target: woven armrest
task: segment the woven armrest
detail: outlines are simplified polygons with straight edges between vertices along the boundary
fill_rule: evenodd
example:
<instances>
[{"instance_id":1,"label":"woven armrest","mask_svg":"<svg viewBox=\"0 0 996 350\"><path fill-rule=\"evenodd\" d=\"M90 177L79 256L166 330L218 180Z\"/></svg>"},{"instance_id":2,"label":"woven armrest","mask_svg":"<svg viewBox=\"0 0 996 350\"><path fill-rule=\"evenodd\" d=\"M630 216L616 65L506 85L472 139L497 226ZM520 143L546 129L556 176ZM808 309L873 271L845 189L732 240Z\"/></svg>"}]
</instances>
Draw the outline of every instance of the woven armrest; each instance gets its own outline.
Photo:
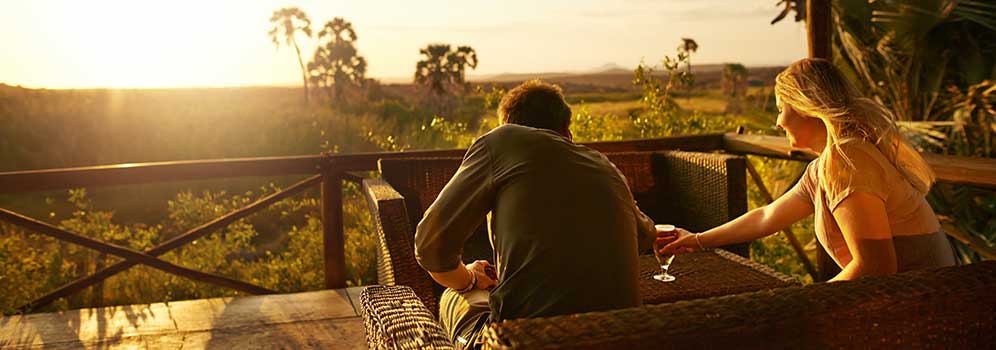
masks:
<instances>
[{"instance_id":1,"label":"woven armrest","mask_svg":"<svg viewBox=\"0 0 996 350\"><path fill-rule=\"evenodd\" d=\"M824 348L962 348L966 349L989 348L996 344L996 272L996 262L989 261L966 266L924 270L847 282L825 283L641 307L619 310L543 318L513 320L490 325L483 334L487 348L510 349L697 348L713 349Z\"/></svg>"},{"instance_id":2,"label":"woven armrest","mask_svg":"<svg viewBox=\"0 0 996 350\"><path fill-rule=\"evenodd\" d=\"M363 192L367 200L373 219L378 237L377 262L378 270L378 283L385 285L405 285L411 287L433 314L438 310L438 300L434 289L435 285L430 276L418 264L414 255L414 244L406 206L404 198L388 183L379 179L363 179Z\"/></svg>"},{"instance_id":3,"label":"woven armrest","mask_svg":"<svg viewBox=\"0 0 996 350\"><path fill-rule=\"evenodd\" d=\"M364 289L360 296L361 312L366 333L369 349L454 349L454 345L449 340L445 332L434 318L432 314L408 286L371 286Z\"/></svg>"}]
</instances>

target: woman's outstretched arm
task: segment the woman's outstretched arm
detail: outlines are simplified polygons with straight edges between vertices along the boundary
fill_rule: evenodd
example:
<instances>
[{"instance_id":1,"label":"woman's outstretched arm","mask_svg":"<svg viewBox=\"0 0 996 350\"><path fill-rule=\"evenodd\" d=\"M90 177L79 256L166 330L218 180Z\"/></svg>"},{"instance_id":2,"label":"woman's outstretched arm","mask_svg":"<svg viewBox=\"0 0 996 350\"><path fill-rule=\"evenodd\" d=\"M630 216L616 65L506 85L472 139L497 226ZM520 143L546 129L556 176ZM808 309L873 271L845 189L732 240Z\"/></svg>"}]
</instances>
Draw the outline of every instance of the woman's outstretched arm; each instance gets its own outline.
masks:
<instances>
[{"instance_id":1,"label":"woman's outstretched arm","mask_svg":"<svg viewBox=\"0 0 996 350\"><path fill-rule=\"evenodd\" d=\"M658 239L658 246L667 245L661 250L665 253L692 251L699 250L699 242L703 248L708 248L749 241L766 236L783 229L800 220L812 214L814 210L812 203L801 197L790 192L783 195L773 202L763 207L752 210L729 222L700 234L697 242L695 236L681 229L676 237L663 237Z\"/></svg>"}]
</instances>

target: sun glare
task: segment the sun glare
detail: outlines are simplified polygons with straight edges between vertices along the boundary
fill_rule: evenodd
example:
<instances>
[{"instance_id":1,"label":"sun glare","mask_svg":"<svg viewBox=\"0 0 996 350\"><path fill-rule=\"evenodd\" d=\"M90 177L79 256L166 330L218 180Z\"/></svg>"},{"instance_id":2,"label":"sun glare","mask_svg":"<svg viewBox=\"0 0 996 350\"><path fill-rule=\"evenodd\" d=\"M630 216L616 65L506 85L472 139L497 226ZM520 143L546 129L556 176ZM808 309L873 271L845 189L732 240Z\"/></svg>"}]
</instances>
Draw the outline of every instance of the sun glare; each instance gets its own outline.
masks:
<instances>
[{"instance_id":1,"label":"sun glare","mask_svg":"<svg viewBox=\"0 0 996 350\"><path fill-rule=\"evenodd\" d=\"M227 67L237 64L215 55L227 36L229 40L236 34L238 24L225 21L238 17L220 15L224 9L211 3L186 4L171 2L99 1L66 3L53 9L52 38L57 40L62 49L63 62L79 73L80 85L107 87L134 87L223 85Z\"/></svg>"},{"instance_id":2,"label":"sun glare","mask_svg":"<svg viewBox=\"0 0 996 350\"><path fill-rule=\"evenodd\" d=\"M652 61L674 51L671 42L690 35L703 45L695 58L701 63L739 62L749 65L784 64L805 54L805 32L789 23L771 26L768 12L753 10L766 0L716 0L729 11L712 13L710 5L681 1L666 1L643 4L560 0L537 3L534 11L518 12L529 0L516 0L501 4L436 0L414 3L394 3L390 1L338 2L319 0L278 1L266 0L158 1L92 0L6 1L0 8L0 33L4 33L4 50L0 50L0 83L38 88L88 88L92 87L145 88L275 85L298 86L301 74L295 50L284 45L275 48L267 35L271 13L282 6L297 6L308 13L315 33L328 21L340 16L353 23L359 38L355 46L368 62L367 77L394 82L410 82L420 49L433 42L472 46L482 59L470 76L486 76L504 73L581 72L607 66L634 68L642 57ZM318 39L299 36L302 59L306 64L314 52ZM714 30L719 24L739 27L736 32ZM558 13L555 19L545 13Z\"/></svg>"}]
</instances>

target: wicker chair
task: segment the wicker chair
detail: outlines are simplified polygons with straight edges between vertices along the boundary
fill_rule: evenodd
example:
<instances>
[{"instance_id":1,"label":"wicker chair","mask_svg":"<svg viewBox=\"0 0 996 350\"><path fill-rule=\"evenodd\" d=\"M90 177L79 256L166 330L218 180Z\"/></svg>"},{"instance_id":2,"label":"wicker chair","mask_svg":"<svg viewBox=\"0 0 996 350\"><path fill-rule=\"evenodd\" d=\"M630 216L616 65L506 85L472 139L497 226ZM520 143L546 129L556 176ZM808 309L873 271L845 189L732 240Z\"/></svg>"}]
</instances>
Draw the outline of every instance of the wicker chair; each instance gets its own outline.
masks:
<instances>
[{"instance_id":1,"label":"wicker chair","mask_svg":"<svg viewBox=\"0 0 996 350\"><path fill-rule=\"evenodd\" d=\"M626 177L639 207L654 221L672 223L691 230L703 230L717 226L746 212L746 188L745 159L739 156L673 151L659 152L607 153L608 158ZM367 179L363 181L364 192L379 232L378 267L378 283L384 285L409 285L435 315L438 309L438 299L443 291L416 262L413 249L415 227L426 210L456 171L461 162L461 158L412 158L408 159L385 159L380 161L381 179ZM485 225L481 225L464 248L464 260L468 262L479 259L494 261ZM723 247L742 256L747 256L749 243Z\"/></svg>"},{"instance_id":2,"label":"wicker chair","mask_svg":"<svg viewBox=\"0 0 996 350\"><path fill-rule=\"evenodd\" d=\"M715 348L766 349L770 348L827 349L833 348L900 349L943 348L972 349L992 348L996 343L996 269L996 262L988 261L970 265L909 272L895 275L869 278L849 282L825 283L618 310L542 318L512 320L491 324L484 330L485 349L602 349ZM454 348L441 329L408 286L371 286L361 293L360 300L369 347L375 349Z\"/></svg>"}]
</instances>

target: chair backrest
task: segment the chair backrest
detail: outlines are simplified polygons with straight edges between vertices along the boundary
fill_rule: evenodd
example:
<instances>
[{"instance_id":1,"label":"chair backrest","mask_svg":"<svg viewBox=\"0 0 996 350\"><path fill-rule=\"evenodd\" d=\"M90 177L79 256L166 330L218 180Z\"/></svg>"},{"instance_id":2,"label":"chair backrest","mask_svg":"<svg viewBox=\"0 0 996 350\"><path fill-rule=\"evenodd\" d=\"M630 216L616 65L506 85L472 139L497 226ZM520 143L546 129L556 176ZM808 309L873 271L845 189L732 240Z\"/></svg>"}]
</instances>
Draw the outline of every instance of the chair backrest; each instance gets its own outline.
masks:
<instances>
[{"instance_id":1,"label":"chair backrest","mask_svg":"<svg viewBox=\"0 0 996 350\"><path fill-rule=\"evenodd\" d=\"M746 159L740 156L722 154L676 151L609 153L607 157L627 179L634 197L642 211L656 223L670 223L697 233L723 224L747 212L746 181ZM744 257L749 257L749 242L722 247Z\"/></svg>"},{"instance_id":2,"label":"chair backrest","mask_svg":"<svg viewBox=\"0 0 996 350\"><path fill-rule=\"evenodd\" d=\"M667 205L659 205L677 217L677 221L681 226L693 231L704 231L723 224L747 212L746 177L746 159L741 156L723 154L674 151L658 152L658 161L666 163L658 167L668 170L666 176L662 176L666 181L664 196L659 197L667 201Z\"/></svg>"},{"instance_id":3,"label":"chair backrest","mask_svg":"<svg viewBox=\"0 0 996 350\"><path fill-rule=\"evenodd\" d=\"M746 194L746 173L745 158L738 156L721 154L674 151L638 152L610 153L605 155L626 178L635 199L641 209L655 222L670 223L695 231L701 231L718 226L743 214L747 211ZM424 158L386 159L379 161L383 178L404 197L413 232L417 223L461 164L462 158L451 157L447 158ZM465 247L464 258L467 263L479 258L494 261L485 223L480 227ZM724 247L744 257L748 255L746 244Z\"/></svg>"},{"instance_id":4,"label":"chair backrest","mask_svg":"<svg viewBox=\"0 0 996 350\"><path fill-rule=\"evenodd\" d=\"M452 157L448 158L426 158L384 159L380 160L380 168L383 179L389 183L396 191L404 197L413 236L417 225L421 220L425 212L438 196L442 189L454 175L462 162L461 158ZM495 261L489 239L486 223L480 226L465 245L463 258L465 263L469 263L475 260L484 260Z\"/></svg>"}]
</instances>

